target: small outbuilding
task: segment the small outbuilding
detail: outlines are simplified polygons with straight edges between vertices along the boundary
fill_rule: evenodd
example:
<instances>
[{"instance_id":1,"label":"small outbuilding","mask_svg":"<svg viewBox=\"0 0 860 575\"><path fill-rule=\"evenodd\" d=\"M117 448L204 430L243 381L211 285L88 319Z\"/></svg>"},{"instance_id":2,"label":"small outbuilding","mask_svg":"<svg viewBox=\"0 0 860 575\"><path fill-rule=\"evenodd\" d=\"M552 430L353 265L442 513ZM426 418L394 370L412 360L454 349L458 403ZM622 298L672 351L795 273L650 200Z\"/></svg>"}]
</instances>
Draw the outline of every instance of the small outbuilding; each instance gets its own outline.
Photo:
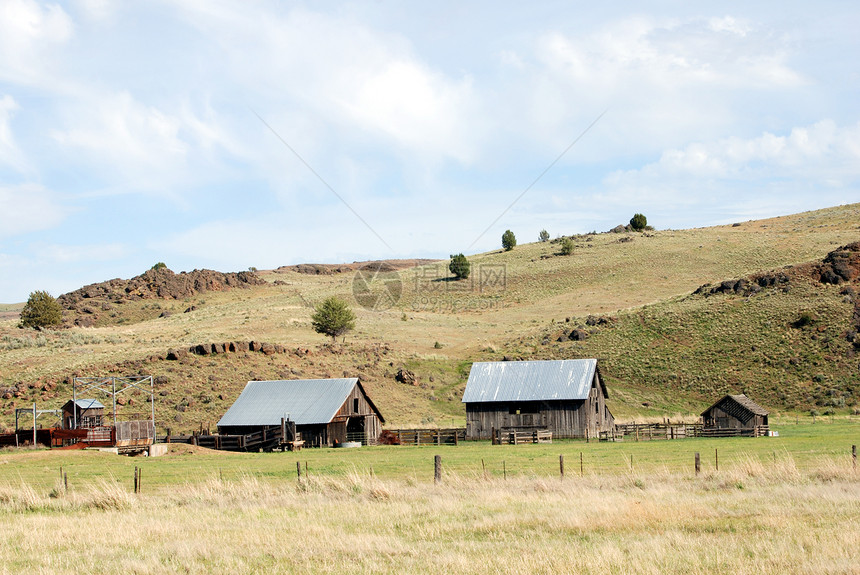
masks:
<instances>
[{"instance_id":1,"label":"small outbuilding","mask_svg":"<svg viewBox=\"0 0 860 575\"><path fill-rule=\"evenodd\" d=\"M99 427L104 424L104 411L105 407L102 403L95 399L79 399L75 400L69 400L62 408L62 424L64 429L81 429L85 428L89 429Z\"/></svg>"},{"instance_id":2,"label":"small outbuilding","mask_svg":"<svg viewBox=\"0 0 860 575\"><path fill-rule=\"evenodd\" d=\"M701 414L703 426L703 435L722 436L732 436L741 435L757 437L767 435L769 430L768 417L768 411L743 394L727 395L711 406Z\"/></svg>"},{"instance_id":3,"label":"small outbuilding","mask_svg":"<svg viewBox=\"0 0 860 575\"><path fill-rule=\"evenodd\" d=\"M614 427L614 419L607 406L608 392L601 378L596 359L574 359L568 360L496 362L477 362L472 365L462 402L466 404L466 439L489 439L494 430L548 430L556 437L584 438L598 436L600 432L611 431Z\"/></svg>"},{"instance_id":4,"label":"small outbuilding","mask_svg":"<svg viewBox=\"0 0 860 575\"><path fill-rule=\"evenodd\" d=\"M257 381L249 381L235 402L217 424L219 435L246 435L274 426L280 426L283 420L294 424L297 435L295 439L303 441L305 446L331 446L351 441L374 445L381 433L384 419L357 378L337 379Z\"/></svg>"}]
</instances>

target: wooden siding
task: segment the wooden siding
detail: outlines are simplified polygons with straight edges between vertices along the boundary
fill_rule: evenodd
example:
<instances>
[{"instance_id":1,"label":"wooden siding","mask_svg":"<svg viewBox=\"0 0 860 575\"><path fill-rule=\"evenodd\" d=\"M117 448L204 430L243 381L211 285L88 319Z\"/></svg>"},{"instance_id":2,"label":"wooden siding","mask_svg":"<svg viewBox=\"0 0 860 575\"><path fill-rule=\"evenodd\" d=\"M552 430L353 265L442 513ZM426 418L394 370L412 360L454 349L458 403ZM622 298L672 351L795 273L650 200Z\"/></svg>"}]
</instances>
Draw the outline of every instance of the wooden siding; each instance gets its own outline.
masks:
<instances>
[{"instance_id":1,"label":"wooden siding","mask_svg":"<svg viewBox=\"0 0 860 575\"><path fill-rule=\"evenodd\" d=\"M710 408L702 415L702 420L705 430L720 429L752 430L761 427L768 426L768 416L754 413L730 398L726 398Z\"/></svg>"},{"instance_id":2,"label":"wooden siding","mask_svg":"<svg viewBox=\"0 0 860 575\"><path fill-rule=\"evenodd\" d=\"M490 439L492 430L504 428L526 428L545 429L551 431L554 437L597 437L601 431L609 431L614 424L614 420L605 403L605 391L599 378L596 374L587 400L571 400L524 402L476 402L466 404L467 439Z\"/></svg>"}]
</instances>

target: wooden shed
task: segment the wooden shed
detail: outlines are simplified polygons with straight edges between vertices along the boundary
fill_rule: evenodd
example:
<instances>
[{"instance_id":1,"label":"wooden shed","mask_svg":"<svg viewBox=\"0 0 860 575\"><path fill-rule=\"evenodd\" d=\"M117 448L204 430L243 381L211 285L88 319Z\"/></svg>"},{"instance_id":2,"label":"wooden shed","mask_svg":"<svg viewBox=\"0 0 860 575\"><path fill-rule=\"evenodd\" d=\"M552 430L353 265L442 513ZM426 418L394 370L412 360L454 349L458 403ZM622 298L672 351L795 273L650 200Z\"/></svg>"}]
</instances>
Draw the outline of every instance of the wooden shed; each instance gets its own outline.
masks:
<instances>
[{"instance_id":1,"label":"wooden shed","mask_svg":"<svg viewBox=\"0 0 860 575\"><path fill-rule=\"evenodd\" d=\"M715 403L701 414L703 426L703 434L715 436L734 436L738 435L757 436L767 435L769 430L768 423L768 411L743 394L727 395Z\"/></svg>"},{"instance_id":2,"label":"wooden shed","mask_svg":"<svg viewBox=\"0 0 860 575\"><path fill-rule=\"evenodd\" d=\"M217 424L220 435L247 435L269 427L281 425L282 419L294 423L298 440L304 441L304 446L331 446L349 441L356 441L366 445L376 443L381 432L384 419L357 378L338 379L258 381L249 381L235 402Z\"/></svg>"},{"instance_id":3,"label":"wooden shed","mask_svg":"<svg viewBox=\"0 0 860 575\"><path fill-rule=\"evenodd\" d=\"M472 366L462 401L466 404L466 439L489 439L493 430L548 430L556 437L581 438L598 436L600 432L613 430L614 419L607 406L608 392L600 376L596 358L569 360L503 362L476 362Z\"/></svg>"},{"instance_id":4,"label":"wooden shed","mask_svg":"<svg viewBox=\"0 0 860 575\"><path fill-rule=\"evenodd\" d=\"M78 399L76 400L69 400L62 408L62 421L63 429L79 429L86 428L90 429L102 426L104 423L104 412L105 406L96 399Z\"/></svg>"}]
</instances>

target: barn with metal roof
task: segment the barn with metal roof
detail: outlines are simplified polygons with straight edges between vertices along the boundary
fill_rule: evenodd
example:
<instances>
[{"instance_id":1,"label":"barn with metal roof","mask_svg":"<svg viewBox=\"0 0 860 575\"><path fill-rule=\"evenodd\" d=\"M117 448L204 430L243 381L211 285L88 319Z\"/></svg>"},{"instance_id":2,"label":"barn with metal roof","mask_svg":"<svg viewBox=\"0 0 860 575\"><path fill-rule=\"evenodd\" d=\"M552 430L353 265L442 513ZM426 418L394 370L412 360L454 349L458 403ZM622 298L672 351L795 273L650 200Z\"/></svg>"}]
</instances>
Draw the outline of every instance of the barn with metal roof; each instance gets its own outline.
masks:
<instances>
[{"instance_id":1,"label":"barn with metal roof","mask_svg":"<svg viewBox=\"0 0 860 575\"><path fill-rule=\"evenodd\" d=\"M495 362L476 362L472 366L462 401L466 404L467 420L466 438L471 439L489 439L494 430L516 429L550 430L554 437L597 437L601 431L610 431L614 425L614 419L606 404L608 393L601 379L596 359L575 359L569 360Z\"/></svg>"},{"instance_id":2,"label":"barn with metal roof","mask_svg":"<svg viewBox=\"0 0 860 575\"><path fill-rule=\"evenodd\" d=\"M221 435L246 435L271 426L281 425L282 419L294 423L296 431L306 446L329 446L350 441L359 441L365 444L374 444L379 437L384 419L357 378L340 379L249 381L235 402L216 425Z\"/></svg>"}]
</instances>

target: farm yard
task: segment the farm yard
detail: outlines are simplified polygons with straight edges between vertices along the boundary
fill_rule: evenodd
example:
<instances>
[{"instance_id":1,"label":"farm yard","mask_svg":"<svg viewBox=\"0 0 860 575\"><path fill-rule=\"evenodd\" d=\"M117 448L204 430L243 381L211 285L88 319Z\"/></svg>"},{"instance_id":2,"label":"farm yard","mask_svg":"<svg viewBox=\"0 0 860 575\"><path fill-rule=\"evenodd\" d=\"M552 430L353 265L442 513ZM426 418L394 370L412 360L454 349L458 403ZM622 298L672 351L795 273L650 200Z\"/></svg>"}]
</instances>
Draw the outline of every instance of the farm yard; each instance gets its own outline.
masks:
<instances>
[{"instance_id":1,"label":"farm yard","mask_svg":"<svg viewBox=\"0 0 860 575\"><path fill-rule=\"evenodd\" d=\"M468 441L456 446L400 446L305 450L295 453L232 454L176 444L163 458L127 458L96 452L7 451L0 454L0 530L6 545L0 547L0 572L53 572L207 573L288 571L295 568L314 573L446 573L467 571L471 573L751 573L853 573L859 569L850 557L860 535L860 475L854 468L850 447L860 442L860 423L847 419L799 423L787 418L770 422L780 437L607 442L565 441L504 447ZM442 480L434 484L434 455L442 456ZM135 468L140 470L140 494L134 494ZM694 473L694 453L701 455L701 473ZM560 475L559 455L564 456L565 476Z\"/></svg>"}]
</instances>

